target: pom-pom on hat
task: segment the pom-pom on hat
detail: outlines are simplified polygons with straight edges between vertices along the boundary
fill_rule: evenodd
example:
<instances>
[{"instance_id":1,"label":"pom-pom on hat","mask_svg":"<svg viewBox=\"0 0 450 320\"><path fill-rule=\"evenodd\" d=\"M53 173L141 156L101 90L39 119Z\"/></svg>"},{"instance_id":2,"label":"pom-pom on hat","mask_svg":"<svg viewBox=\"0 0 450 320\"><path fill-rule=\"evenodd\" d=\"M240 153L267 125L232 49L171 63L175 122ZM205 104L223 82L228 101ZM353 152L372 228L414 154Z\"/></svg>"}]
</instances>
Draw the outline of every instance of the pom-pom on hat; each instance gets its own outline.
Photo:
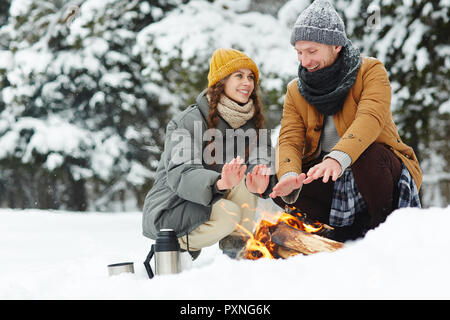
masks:
<instances>
[{"instance_id":1,"label":"pom-pom on hat","mask_svg":"<svg viewBox=\"0 0 450 320\"><path fill-rule=\"evenodd\" d=\"M310 41L330 45L336 45L345 46L348 41L345 31L344 22L329 1L325 0L315 0L312 4L307 7L298 17L294 25L291 35L290 42L294 46L297 41Z\"/></svg>"},{"instance_id":2,"label":"pom-pom on hat","mask_svg":"<svg viewBox=\"0 0 450 320\"><path fill-rule=\"evenodd\" d=\"M255 77L255 83L258 83L259 75L258 69L254 61L245 54L239 51L234 49L230 49L220 48L214 52L210 62L210 68L208 76L208 87L212 86L225 77L234 72L240 69L246 68L252 71Z\"/></svg>"}]
</instances>

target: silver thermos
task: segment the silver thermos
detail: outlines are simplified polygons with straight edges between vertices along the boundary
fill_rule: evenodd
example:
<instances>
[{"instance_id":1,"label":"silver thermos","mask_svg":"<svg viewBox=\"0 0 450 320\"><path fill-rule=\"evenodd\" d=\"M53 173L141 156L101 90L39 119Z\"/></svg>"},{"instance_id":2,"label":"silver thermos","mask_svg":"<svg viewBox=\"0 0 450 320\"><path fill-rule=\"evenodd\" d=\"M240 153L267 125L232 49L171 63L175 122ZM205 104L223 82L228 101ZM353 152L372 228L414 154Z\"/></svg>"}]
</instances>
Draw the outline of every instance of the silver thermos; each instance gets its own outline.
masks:
<instances>
[{"instance_id":1,"label":"silver thermos","mask_svg":"<svg viewBox=\"0 0 450 320\"><path fill-rule=\"evenodd\" d=\"M157 238L155 244L152 244L151 249L144 263L148 275L150 279L154 277L154 275L175 274L181 272L180 253L180 247L174 230L170 229L162 229L157 233ZM155 274L150 266L150 261L154 255L155 257Z\"/></svg>"}]
</instances>

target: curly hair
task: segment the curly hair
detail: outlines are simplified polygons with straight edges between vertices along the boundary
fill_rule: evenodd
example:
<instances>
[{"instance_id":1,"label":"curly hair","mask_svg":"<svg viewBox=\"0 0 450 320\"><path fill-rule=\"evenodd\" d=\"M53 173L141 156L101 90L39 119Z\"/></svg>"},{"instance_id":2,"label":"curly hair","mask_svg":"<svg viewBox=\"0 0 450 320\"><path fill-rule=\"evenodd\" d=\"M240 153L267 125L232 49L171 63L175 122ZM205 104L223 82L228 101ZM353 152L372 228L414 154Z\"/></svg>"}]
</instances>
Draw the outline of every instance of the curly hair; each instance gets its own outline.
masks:
<instances>
[{"instance_id":1,"label":"curly hair","mask_svg":"<svg viewBox=\"0 0 450 320\"><path fill-rule=\"evenodd\" d=\"M210 109L207 121L209 128L214 128L218 125L219 115L217 107L220 100L221 95L224 94L225 83L229 76L227 76L219 81L214 85L207 89L207 93L209 100ZM255 87L253 91L250 96L250 100L252 98L255 109L255 113L252 119L254 120L257 131L259 132L259 129L262 129L264 125L264 117L262 113L262 102L259 94L257 85L255 83Z\"/></svg>"}]
</instances>

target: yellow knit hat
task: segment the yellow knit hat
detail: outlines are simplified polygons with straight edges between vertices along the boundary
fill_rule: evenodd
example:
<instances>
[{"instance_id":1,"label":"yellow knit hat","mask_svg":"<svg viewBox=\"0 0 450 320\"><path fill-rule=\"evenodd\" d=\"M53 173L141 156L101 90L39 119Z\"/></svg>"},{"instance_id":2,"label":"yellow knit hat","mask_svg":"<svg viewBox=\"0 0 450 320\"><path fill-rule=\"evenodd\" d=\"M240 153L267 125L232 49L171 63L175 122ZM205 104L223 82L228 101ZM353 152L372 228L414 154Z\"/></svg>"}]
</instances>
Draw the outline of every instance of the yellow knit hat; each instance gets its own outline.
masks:
<instances>
[{"instance_id":1,"label":"yellow knit hat","mask_svg":"<svg viewBox=\"0 0 450 320\"><path fill-rule=\"evenodd\" d=\"M214 52L210 62L210 68L208 76L208 87L212 86L225 77L234 72L240 69L246 68L251 70L255 77L255 83L258 83L259 75L258 69L256 65L253 60L243 53L237 50L233 49L228 49L220 48Z\"/></svg>"}]
</instances>

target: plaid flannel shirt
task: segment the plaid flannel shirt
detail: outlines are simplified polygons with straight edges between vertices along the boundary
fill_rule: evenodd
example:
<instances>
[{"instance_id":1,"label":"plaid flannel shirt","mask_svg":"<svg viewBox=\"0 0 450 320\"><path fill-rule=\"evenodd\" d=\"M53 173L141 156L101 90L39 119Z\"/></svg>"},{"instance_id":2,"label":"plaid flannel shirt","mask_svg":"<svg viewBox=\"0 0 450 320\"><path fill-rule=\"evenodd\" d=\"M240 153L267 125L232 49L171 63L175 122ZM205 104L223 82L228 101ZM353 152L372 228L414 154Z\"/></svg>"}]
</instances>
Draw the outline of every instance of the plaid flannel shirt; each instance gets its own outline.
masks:
<instances>
[{"instance_id":1,"label":"plaid flannel shirt","mask_svg":"<svg viewBox=\"0 0 450 320\"><path fill-rule=\"evenodd\" d=\"M339 227L352 225L356 214L367 210L367 206L362 196L357 189L354 179L351 168L347 168L343 173L340 178L336 180L334 186L330 216L330 225ZM411 207L421 207L418 191L414 181L406 167L402 163L402 172L398 183L399 193L399 197L398 208Z\"/></svg>"}]
</instances>

